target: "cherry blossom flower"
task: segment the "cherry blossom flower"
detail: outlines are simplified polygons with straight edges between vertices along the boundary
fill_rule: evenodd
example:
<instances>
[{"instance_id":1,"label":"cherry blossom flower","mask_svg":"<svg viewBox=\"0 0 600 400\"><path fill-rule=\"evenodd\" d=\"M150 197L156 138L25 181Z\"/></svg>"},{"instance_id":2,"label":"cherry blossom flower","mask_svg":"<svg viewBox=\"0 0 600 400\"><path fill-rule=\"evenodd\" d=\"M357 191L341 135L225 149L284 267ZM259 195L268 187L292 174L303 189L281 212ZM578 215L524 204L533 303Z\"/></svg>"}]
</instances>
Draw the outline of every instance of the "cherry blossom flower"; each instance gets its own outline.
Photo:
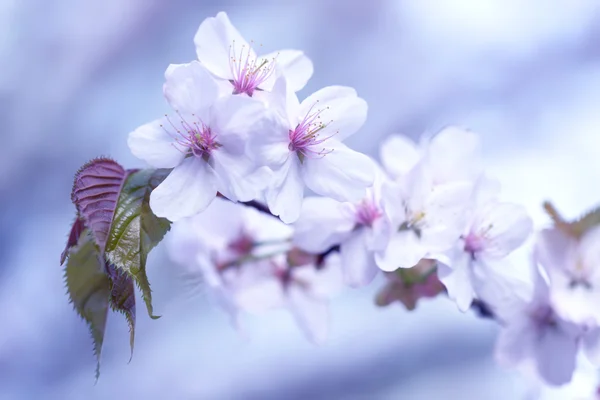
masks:
<instances>
[{"instance_id":1,"label":"cherry blossom flower","mask_svg":"<svg viewBox=\"0 0 600 400\"><path fill-rule=\"evenodd\" d=\"M287 301L286 306L293 316L298 326L308 340L315 344L322 344L327 338L329 330L329 300L339 292L342 280L339 257L335 254L331 254L327 259L324 266L318 269L311 264L306 264L302 266L288 267L286 280L282 281Z\"/></svg>"},{"instance_id":2,"label":"cherry blossom flower","mask_svg":"<svg viewBox=\"0 0 600 400\"><path fill-rule=\"evenodd\" d=\"M452 248L458 241L466 223L467 211L474 201L473 189L482 172L479 150L479 139L476 134L453 126L444 129L430 139L424 139L419 147L401 136L392 136L382 146L380 152L384 169L395 182L384 185L383 200L394 232L385 250L377 254L376 260L379 267L385 271L393 271L398 268L411 268L422 258L435 258Z\"/></svg>"},{"instance_id":3,"label":"cherry blossom flower","mask_svg":"<svg viewBox=\"0 0 600 400\"><path fill-rule=\"evenodd\" d=\"M472 199L473 186L471 182L461 181L438 185L434 185L432 171L428 169L428 164L420 163L411 170L401 182L387 185L383 191L383 200L385 204L387 214L390 219L393 234L384 250L376 254L376 263L383 271L393 271L399 268L409 268L415 266L421 258L434 258L448 250L454 245L461 235L465 225L466 211L470 204Z\"/></svg>"},{"instance_id":4,"label":"cherry blossom flower","mask_svg":"<svg viewBox=\"0 0 600 400\"><path fill-rule=\"evenodd\" d=\"M221 81L221 85L227 93L240 94L245 94L251 97L262 91L271 91L277 76L277 70L281 72L289 84L291 90L297 91L303 88L314 72L312 62L299 50L283 50L258 57L253 42L248 43L231 23L226 13L220 12L214 17L205 19L201 24L194 38L198 59L213 75Z\"/></svg>"},{"instance_id":5,"label":"cherry blossom flower","mask_svg":"<svg viewBox=\"0 0 600 400\"><path fill-rule=\"evenodd\" d=\"M374 278L379 270L375 262L375 253L385 248L389 235L389 222L382 207L380 195L381 184L379 179L374 186L366 190L366 196L360 201L356 203L341 203L329 198L317 197L309 197L304 199L300 218L294 225L295 229L293 243L301 248L312 253L321 253L335 245L340 245L341 264L345 283L353 287L359 287L369 284Z\"/></svg>"},{"instance_id":6,"label":"cherry blossom flower","mask_svg":"<svg viewBox=\"0 0 600 400\"><path fill-rule=\"evenodd\" d=\"M364 190L373 184L375 171L373 161L368 157L345 146L342 141L357 131L363 124L366 118L367 108L366 102L358 97L354 89L348 87L332 86L324 88L314 93L300 103L295 95L287 90L287 85L284 79L278 79L271 97L270 117L263 120L264 126L255 131L249 138L249 154L253 156L258 165L270 167L273 172L272 185L266 190L266 199L271 212L288 224L298 219L304 195L304 184L318 194L340 201L359 201L364 195Z\"/></svg>"},{"instance_id":7,"label":"cherry blossom flower","mask_svg":"<svg viewBox=\"0 0 600 400\"><path fill-rule=\"evenodd\" d=\"M513 282L512 289L512 295L508 300L492 301L495 313L502 327L496 346L496 357L501 364L516 367L531 367L539 377L547 383L553 385L561 385L570 381L574 370L582 331L581 327L560 317L556 312L550 301L550 295L548 285L536 269L533 281L528 292L518 290L519 282Z\"/></svg>"},{"instance_id":8,"label":"cherry blossom flower","mask_svg":"<svg viewBox=\"0 0 600 400\"><path fill-rule=\"evenodd\" d=\"M578 240L557 228L543 230L539 235L535 249L537 260L547 273L550 280L551 298L556 310L561 316L574 322L592 327L600 325L600 310L597 306L600 302L600 227L596 227L585 233L582 238Z\"/></svg>"},{"instance_id":9,"label":"cherry blossom flower","mask_svg":"<svg viewBox=\"0 0 600 400\"><path fill-rule=\"evenodd\" d=\"M392 272L387 272L384 274L389 281L379 292L376 298L376 304L380 306L386 306L395 301L399 301L405 306L407 310L414 310L419 300L423 298L429 298L434 297L444 291L444 286L440 281L435 273L436 269L436 261L427 259L421 259L417 265L409 269L402 269Z\"/></svg>"},{"instance_id":10,"label":"cherry blossom flower","mask_svg":"<svg viewBox=\"0 0 600 400\"><path fill-rule=\"evenodd\" d=\"M329 315L328 308L328 299L340 290L341 274L337 255L330 255L319 270L314 267L315 256L295 257L293 265L287 265L286 256L291 248L289 240L292 228L278 220L249 208L217 198L205 212L188 219L181 220L174 224L168 240L168 249L172 259L183 267L185 280L189 282L205 282L213 298L230 316L235 326L241 328L239 320L240 313L258 314L276 308L286 308L292 313L299 327L308 339L319 344L327 337Z\"/></svg>"},{"instance_id":11,"label":"cherry blossom flower","mask_svg":"<svg viewBox=\"0 0 600 400\"><path fill-rule=\"evenodd\" d=\"M238 319L240 311L258 313L281 306L283 302L282 288L271 279L272 268L268 259L263 258L265 254L278 253L288 250L291 228L271 217L262 214L255 210L217 198L204 212L191 218L183 219L173 224L171 231L167 237L167 248L171 259L180 265L183 279L192 284L205 284L216 303L229 313L235 326L240 328Z\"/></svg>"},{"instance_id":12,"label":"cherry blossom flower","mask_svg":"<svg viewBox=\"0 0 600 400\"><path fill-rule=\"evenodd\" d=\"M133 154L157 168L174 168L167 178L151 193L150 206L156 215L174 221L199 213L207 207L219 192L233 201L247 201L255 198L268 183L269 171L265 168L256 168L245 153L246 133L265 110L265 104L247 97L229 96L219 98L217 84L206 69L196 61L189 64L172 65L166 70L165 96L176 113L142 126L130 133L128 143Z\"/></svg>"},{"instance_id":13,"label":"cherry blossom flower","mask_svg":"<svg viewBox=\"0 0 600 400\"><path fill-rule=\"evenodd\" d=\"M507 266L503 259L508 256L511 252L522 245L532 231L533 223L522 206L492 200L478 207L470 216L467 228L457 244L448 254L448 261L438 265L438 276L447 289L449 297L454 300L461 311L466 311L475 297L479 287L495 279L495 274L501 273L500 269Z\"/></svg>"},{"instance_id":14,"label":"cherry blossom flower","mask_svg":"<svg viewBox=\"0 0 600 400\"><path fill-rule=\"evenodd\" d=\"M450 183L456 181L476 181L482 173L482 167L479 136L473 132L454 126L448 126L432 137L423 136L418 145L403 135L390 135L383 143L380 148L380 158L384 169L390 177L395 180L405 176L420 162L427 162L431 171L434 184Z\"/></svg>"},{"instance_id":15,"label":"cherry blossom flower","mask_svg":"<svg viewBox=\"0 0 600 400\"><path fill-rule=\"evenodd\" d=\"M600 381L597 368L580 358L572 379L568 384L558 387L546 385L539 385L533 390L529 398L539 400L600 400Z\"/></svg>"}]
</instances>

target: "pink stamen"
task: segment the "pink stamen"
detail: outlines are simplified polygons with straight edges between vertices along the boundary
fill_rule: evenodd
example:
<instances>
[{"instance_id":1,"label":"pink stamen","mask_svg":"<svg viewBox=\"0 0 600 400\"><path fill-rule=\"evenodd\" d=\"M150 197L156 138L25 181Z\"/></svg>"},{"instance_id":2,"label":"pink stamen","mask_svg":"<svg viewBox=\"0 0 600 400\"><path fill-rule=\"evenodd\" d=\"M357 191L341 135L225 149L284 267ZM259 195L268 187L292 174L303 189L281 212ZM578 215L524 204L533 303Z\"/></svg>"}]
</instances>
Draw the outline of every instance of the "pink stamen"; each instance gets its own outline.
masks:
<instances>
[{"instance_id":1,"label":"pink stamen","mask_svg":"<svg viewBox=\"0 0 600 400\"><path fill-rule=\"evenodd\" d=\"M231 82L233 86L233 94L239 94L244 93L251 97L255 90L260 90L259 86L267 80L274 73L275 58L270 61L266 59L261 60L251 57L251 46L246 49L246 44L242 45L238 54L236 55L235 42L234 40L230 50L230 68L233 78Z\"/></svg>"},{"instance_id":2,"label":"pink stamen","mask_svg":"<svg viewBox=\"0 0 600 400\"><path fill-rule=\"evenodd\" d=\"M228 249L232 251L235 255L239 257L243 257L249 255L254 247L254 240L251 234L246 231L242 229L238 237L234 240L227 244Z\"/></svg>"},{"instance_id":3,"label":"pink stamen","mask_svg":"<svg viewBox=\"0 0 600 400\"><path fill-rule=\"evenodd\" d=\"M328 124L332 122L322 123L320 114L325 110L323 109L313 112L314 104L309 110L304 118L293 130L289 130L289 142L288 149L297 153L302 161L304 157L315 158L320 158L332 152L334 149L327 149L324 147L320 149L313 148L325 142L338 132L335 132L328 136L323 137L318 133L327 127Z\"/></svg>"},{"instance_id":4,"label":"pink stamen","mask_svg":"<svg viewBox=\"0 0 600 400\"><path fill-rule=\"evenodd\" d=\"M371 227L376 220L383 215L373 199L364 199L357 207L355 216L356 222L358 225Z\"/></svg>"},{"instance_id":5,"label":"pink stamen","mask_svg":"<svg viewBox=\"0 0 600 400\"><path fill-rule=\"evenodd\" d=\"M187 154L191 153L192 155L203 159L207 162L211 152L221 146L216 140L216 135L212 132L210 127L205 124L199 119L190 123L183 118L181 114L177 113L181 119L179 127L174 124L168 116L165 116L173 132L166 127L161 125L165 132L174 139L179 149L183 148L183 152ZM196 117L193 113L191 117Z\"/></svg>"},{"instance_id":6,"label":"pink stamen","mask_svg":"<svg viewBox=\"0 0 600 400\"><path fill-rule=\"evenodd\" d=\"M464 240L464 251L471 254L471 258L475 259L475 254L484 250L489 239L489 233L493 226L492 224L488 225L488 226L479 228L474 231L470 231L468 235L461 238Z\"/></svg>"},{"instance_id":7,"label":"pink stamen","mask_svg":"<svg viewBox=\"0 0 600 400\"><path fill-rule=\"evenodd\" d=\"M484 242L484 238L472 232L467 235L467 236L463 238L464 242L464 251L470 253L474 257L475 253L480 252L485 246Z\"/></svg>"}]
</instances>

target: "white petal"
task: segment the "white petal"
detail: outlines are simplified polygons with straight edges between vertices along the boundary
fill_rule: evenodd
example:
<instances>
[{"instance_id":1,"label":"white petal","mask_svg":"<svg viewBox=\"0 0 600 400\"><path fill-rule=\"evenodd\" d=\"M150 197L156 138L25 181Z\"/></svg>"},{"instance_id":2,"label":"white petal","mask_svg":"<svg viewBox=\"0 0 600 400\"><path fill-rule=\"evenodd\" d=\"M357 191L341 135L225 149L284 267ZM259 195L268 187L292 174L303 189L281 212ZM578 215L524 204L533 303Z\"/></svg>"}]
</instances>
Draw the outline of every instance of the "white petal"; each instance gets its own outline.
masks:
<instances>
[{"instance_id":1,"label":"white petal","mask_svg":"<svg viewBox=\"0 0 600 400\"><path fill-rule=\"evenodd\" d=\"M250 210L248 207L233 203L227 200L219 198L215 198L215 200L208 206L206 210L190 219L193 223L191 228L199 236L202 243L214 249L222 250L229 242L237 238L245 226ZM180 221L179 224L184 221Z\"/></svg>"},{"instance_id":2,"label":"white petal","mask_svg":"<svg viewBox=\"0 0 600 400\"><path fill-rule=\"evenodd\" d=\"M401 184L397 182L390 182L383 183L381 191L381 202L385 210L385 213L389 219L392 227L396 229L407 220L406 208L404 206L405 197L403 188Z\"/></svg>"},{"instance_id":3,"label":"white petal","mask_svg":"<svg viewBox=\"0 0 600 400\"><path fill-rule=\"evenodd\" d=\"M288 84L291 91L296 92L303 88L311 77L313 73L313 66L312 62L302 51L294 50L281 50L281 51L270 53L258 58L270 60L276 59L277 66L280 68Z\"/></svg>"},{"instance_id":4,"label":"white petal","mask_svg":"<svg viewBox=\"0 0 600 400\"><path fill-rule=\"evenodd\" d=\"M560 274L564 274L569 268L576 258L576 243L574 239L568 236L558 229L545 229L540 232L537 237L534 252L535 259L542 265L552 280L555 273Z\"/></svg>"},{"instance_id":5,"label":"white petal","mask_svg":"<svg viewBox=\"0 0 600 400\"><path fill-rule=\"evenodd\" d=\"M380 158L384 168L389 175L393 178L397 178L404 175L417 164L420 158L420 152L415 143L407 137L402 135L390 135L382 144L380 147Z\"/></svg>"},{"instance_id":6,"label":"white petal","mask_svg":"<svg viewBox=\"0 0 600 400\"><path fill-rule=\"evenodd\" d=\"M500 364L507 366L517 366L527 359L532 357L533 347L537 340L535 328L531 323L529 319L526 315L522 314L505 324L501 330L496 343L495 354L496 358Z\"/></svg>"},{"instance_id":7,"label":"white petal","mask_svg":"<svg viewBox=\"0 0 600 400\"><path fill-rule=\"evenodd\" d=\"M339 142L330 139L326 145L333 152L317 158L305 157L303 163L303 175L307 186L316 193L340 201L359 201L364 195L365 189L373 184L375 177L375 170L373 161L367 156L351 149Z\"/></svg>"},{"instance_id":8,"label":"white petal","mask_svg":"<svg viewBox=\"0 0 600 400\"><path fill-rule=\"evenodd\" d=\"M224 283L222 278L222 274L218 271L210 251L203 251L199 252L196 258L196 265L198 265L201 272L202 273L203 283L212 288L220 289L224 289ZM202 246L203 242L199 245Z\"/></svg>"},{"instance_id":9,"label":"white petal","mask_svg":"<svg viewBox=\"0 0 600 400\"><path fill-rule=\"evenodd\" d=\"M271 110L279 116L282 120L286 121L286 127L285 134L288 135L288 131L299 123L302 116L300 116L300 103L298 98L294 91L291 90L287 81L283 75L279 75L275 81L271 92L257 92L256 96L260 94L260 100L264 102L268 107Z\"/></svg>"},{"instance_id":10,"label":"white petal","mask_svg":"<svg viewBox=\"0 0 600 400\"><path fill-rule=\"evenodd\" d=\"M217 83L205 67L195 60L188 64L170 65L165 74L166 81L163 87L163 91L167 100L173 109L184 113L193 114L201 120L207 123L208 111L210 107L219 96L219 89Z\"/></svg>"},{"instance_id":11,"label":"white petal","mask_svg":"<svg viewBox=\"0 0 600 400\"><path fill-rule=\"evenodd\" d=\"M396 194L395 195L400 201L400 206L404 209L404 201L411 212L426 212L429 206L429 202L434 190L433 179L430 168L425 164L420 162L404 176L398 180L399 184L399 192L395 188ZM394 185L388 183L387 186L389 191Z\"/></svg>"},{"instance_id":12,"label":"white petal","mask_svg":"<svg viewBox=\"0 0 600 400\"><path fill-rule=\"evenodd\" d=\"M289 308L296 321L297 324L308 340L316 344L322 344L326 340L329 329L329 312L327 300L313 298L295 284L291 284L288 289Z\"/></svg>"},{"instance_id":13,"label":"white petal","mask_svg":"<svg viewBox=\"0 0 600 400\"><path fill-rule=\"evenodd\" d=\"M578 350L578 343L575 337L573 337L567 332L563 331L564 327L559 325L558 327L549 327L540 335L535 347L535 354L538 373L548 383L552 385L560 385L568 383L571 379L576 363L576 357Z\"/></svg>"},{"instance_id":14,"label":"white petal","mask_svg":"<svg viewBox=\"0 0 600 400\"><path fill-rule=\"evenodd\" d=\"M194 228L194 222L190 219L184 219L174 223L173 223L169 232L165 238L166 248L170 258L175 262L191 270L192 270L198 256L198 253L202 250L199 244L199 236Z\"/></svg>"},{"instance_id":15,"label":"white petal","mask_svg":"<svg viewBox=\"0 0 600 400\"><path fill-rule=\"evenodd\" d=\"M244 334L244 328L241 323L240 313L239 309L231 297L228 291L221 287L217 287L210 290L210 292L214 302L224 310L228 315L233 328L240 332L240 333Z\"/></svg>"},{"instance_id":16,"label":"white petal","mask_svg":"<svg viewBox=\"0 0 600 400\"><path fill-rule=\"evenodd\" d=\"M320 197L306 197L303 202L300 217L294 225L295 229L293 243L300 248L308 252L317 253L323 252L332 246L341 243L349 234L354 227L354 221L348 218L341 208L342 204L332 199Z\"/></svg>"},{"instance_id":17,"label":"white petal","mask_svg":"<svg viewBox=\"0 0 600 400\"><path fill-rule=\"evenodd\" d=\"M595 281L600 285L600 227L594 227L586 232L581 239L579 246L579 253L581 256L581 261L589 268L593 270L593 276Z\"/></svg>"},{"instance_id":18,"label":"white petal","mask_svg":"<svg viewBox=\"0 0 600 400\"><path fill-rule=\"evenodd\" d=\"M267 166L273 169L280 169L293 155L289 149L289 128L286 121L281 118L276 112L266 112L256 123L252 125L252 131L248 133L247 153L254 162L259 166Z\"/></svg>"},{"instance_id":19,"label":"white petal","mask_svg":"<svg viewBox=\"0 0 600 400\"><path fill-rule=\"evenodd\" d=\"M438 275L439 279L447 289L449 298L455 301L460 311L464 312L468 310L475 296L471 278L471 269L469 259L469 255L463 252L465 256L459 260L455 260L451 268L441 263L438 264Z\"/></svg>"},{"instance_id":20,"label":"white petal","mask_svg":"<svg viewBox=\"0 0 600 400\"><path fill-rule=\"evenodd\" d=\"M285 164L278 170L273 170L273 183L271 187L267 189L266 198L270 211L275 215L280 217L283 222L288 223L294 222L299 218L304 194L304 184L300 172L300 163L297 157L291 156Z\"/></svg>"},{"instance_id":21,"label":"white petal","mask_svg":"<svg viewBox=\"0 0 600 400\"><path fill-rule=\"evenodd\" d=\"M374 251L378 251L382 250L386 247L392 232L392 226L390 220L384 213L383 215L374 221L372 227L368 228L366 234L366 241L365 243L368 250Z\"/></svg>"},{"instance_id":22,"label":"white petal","mask_svg":"<svg viewBox=\"0 0 600 400\"><path fill-rule=\"evenodd\" d=\"M589 289L581 285L572 286L572 277L567 274L559 274L555 271L550 275L551 283L551 298L557 313L562 317L567 320L584 325L591 324L600 325L600 307L597 306L600 304L600 291L598 287Z\"/></svg>"},{"instance_id":23,"label":"white petal","mask_svg":"<svg viewBox=\"0 0 600 400\"><path fill-rule=\"evenodd\" d=\"M266 278L252 281L240 288L234 291L235 303L243 310L253 314L260 314L272 309L280 307L285 303L283 288L280 282L275 279L267 279ZM248 268L252 268L254 265L247 265Z\"/></svg>"},{"instance_id":24,"label":"white petal","mask_svg":"<svg viewBox=\"0 0 600 400\"><path fill-rule=\"evenodd\" d=\"M209 71L220 78L229 80L233 78L230 67L230 61L231 57L238 57L243 45L246 53L249 47L248 43L244 39L238 31L231 23L226 13L221 12L215 17L211 17L204 20L201 24L194 38L198 59ZM252 49L251 54L252 59L256 57Z\"/></svg>"},{"instance_id":25,"label":"white petal","mask_svg":"<svg viewBox=\"0 0 600 400\"><path fill-rule=\"evenodd\" d=\"M301 103L299 113L300 118L303 118L310 113L320 112L320 120L327 126L320 133L324 136L335 135L335 139L339 141L343 141L361 128L365 121L367 116L368 106L365 100L357 96L356 92L353 88L341 86L328 86L312 94Z\"/></svg>"},{"instance_id":26,"label":"white petal","mask_svg":"<svg viewBox=\"0 0 600 400\"><path fill-rule=\"evenodd\" d=\"M588 360L595 366L600 366L600 328L595 328L586 334L583 338L582 345L583 343L583 350Z\"/></svg>"},{"instance_id":27,"label":"white petal","mask_svg":"<svg viewBox=\"0 0 600 400\"><path fill-rule=\"evenodd\" d=\"M249 136L264 133L265 125L271 123L265 104L258 100L245 96L227 96L216 101L211 110L210 124L211 129L217 136L217 140L227 152L234 154L243 154L246 149L246 142Z\"/></svg>"},{"instance_id":28,"label":"white petal","mask_svg":"<svg viewBox=\"0 0 600 400\"><path fill-rule=\"evenodd\" d=\"M172 168L180 164L184 157L184 149L177 145L173 137L169 135L165 129L168 124L167 120L164 118L144 125L129 134L128 141L128 145L133 155L147 162L152 166L156 168Z\"/></svg>"},{"instance_id":29,"label":"white petal","mask_svg":"<svg viewBox=\"0 0 600 400\"><path fill-rule=\"evenodd\" d=\"M422 247L419 239L412 230L398 232L393 235L384 251L376 253L376 262L378 267L384 271L390 272L402 268L410 268L414 266L427 254L427 250Z\"/></svg>"},{"instance_id":30,"label":"white petal","mask_svg":"<svg viewBox=\"0 0 600 400\"><path fill-rule=\"evenodd\" d=\"M533 222L527 214L525 208L519 205L508 203L496 203L494 202L487 205L476 212L471 230L473 232L485 232L486 238L483 251L485 255L490 257L501 258L506 256L514 250L522 245L531 233L533 228Z\"/></svg>"},{"instance_id":31,"label":"white petal","mask_svg":"<svg viewBox=\"0 0 600 400\"><path fill-rule=\"evenodd\" d=\"M343 280L343 276L341 264L341 258L339 254L333 253L326 258L324 266L316 271L316 275L310 287L310 293L318 298L325 299L331 299L337 296L344 289ZM295 274L303 268L297 268L293 277L300 276ZM309 268L315 270L313 266Z\"/></svg>"},{"instance_id":32,"label":"white petal","mask_svg":"<svg viewBox=\"0 0 600 400\"><path fill-rule=\"evenodd\" d=\"M367 285L372 282L379 270L375 262L374 253L368 250L366 244L367 228L362 228L352 234L349 239L342 243L340 248L341 256L341 261L344 277L344 282L351 287L361 287Z\"/></svg>"},{"instance_id":33,"label":"white petal","mask_svg":"<svg viewBox=\"0 0 600 400\"><path fill-rule=\"evenodd\" d=\"M473 186L467 182L458 182L447 184L434 186L428 199L425 210L425 226L422 230L422 241L424 246L431 252L442 252L447 250L454 245L464 231L466 223L466 212L471 203Z\"/></svg>"},{"instance_id":34,"label":"white petal","mask_svg":"<svg viewBox=\"0 0 600 400\"><path fill-rule=\"evenodd\" d=\"M229 153L223 149L218 149L212 153L211 158L217 179L216 183L218 191L230 200L234 201L249 201L257 198L262 190L271 182L272 172L266 167L255 169L253 164L244 154L240 155L234 155Z\"/></svg>"},{"instance_id":35,"label":"white petal","mask_svg":"<svg viewBox=\"0 0 600 400\"><path fill-rule=\"evenodd\" d=\"M212 201L216 195L215 177L214 172L210 166L202 160L194 157L190 157L185 160L171 172L163 182L156 188L152 192L150 198L150 207L157 216L166 218L172 221L176 221L182 218L192 216L204 210Z\"/></svg>"},{"instance_id":36,"label":"white petal","mask_svg":"<svg viewBox=\"0 0 600 400\"><path fill-rule=\"evenodd\" d=\"M500 262L497 260L489 260L482 257L478 257L475 264L471 264L471 280L472 286L477 297L490 307L499 322L506 321L513 319L516 313L521 313L523 308L531 301L533 285L530 277L523 273L521 266L514 268L504 260Z\"/></svg>"},{"instance_id":37,"label":"white petal","mask_svg":"<svg viewBox=\"0 0 600 400\"><path fill-rule=\"evenodd\" d=\"M427 152L427 161L433 170L434 180L436 184L450 182L458 180L475 180L482 173L481 148L480 140L477 134L456 127L451 126L442 130L433 138L429 144Z\"/></svg>"}]
</instances>

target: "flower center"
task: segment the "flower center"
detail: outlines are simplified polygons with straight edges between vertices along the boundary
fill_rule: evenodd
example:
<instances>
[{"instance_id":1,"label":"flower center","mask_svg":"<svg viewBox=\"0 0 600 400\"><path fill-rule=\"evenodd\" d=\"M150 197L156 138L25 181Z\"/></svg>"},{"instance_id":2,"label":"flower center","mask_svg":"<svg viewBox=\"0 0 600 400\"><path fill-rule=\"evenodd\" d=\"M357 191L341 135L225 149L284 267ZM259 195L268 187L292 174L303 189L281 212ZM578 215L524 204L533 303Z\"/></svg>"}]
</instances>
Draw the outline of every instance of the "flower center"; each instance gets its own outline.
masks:
<instances>
[{"instance_id":1,"label":"flower center","mask_svg":"<svg viewBox=\"0 0 600 400\"><path fill-rule=\"evenodd\" d=\"M486 243L490 231L494 225L490 224L483 228L477 229L477 232L470 231L467 236L461 236L464 242L463 250L471 255L471 257L474 261L475 257L475 254L482 251L486 247Z\"/></svg>"},{"instance_id":2,"label":"flower center","mask_svg":"<svg viewBox=\"0 0 600 400\"><path fill-rule=\"evenodd\" d=\"M161 126L176 142L179 146L184 148L184 152L203 159L203 160L208 161L212 151L222 146L216 140L216 135L212 132L210 127L205 124L199 119L196 121L188 122L178 113L180 117L180 127L177 126L165 115L168 122L175 132L172 132L162 125ZM194 114L191 116L195 118Z\"/></svg>"},{"instance_id":3,"label":"flower center","mask_svg":"<svg viewBox=\"0 0 600 400\"><path fill-rule=\"evenodd\" d=\"M237 238L229 243L227 244L228 249L234 253L237 257L243 257L249 255L254 247L254 239L249 233L244 230L242 230Z\"/></svg>"},{"instance_id":4,"label":"flower center","mask_svg":"<svg viewBox=\"0 0 600 400\"><path fill-rule=\"evenodd\" d=\"M323 137L320 133L331 121L324 123L321 119L321 114L324 110L329 108L314 110L316 103L309 110L303 119L293 130L289 129L289 142L288 149L297 153L302 162L304 157L315 158L319 158L331 153L334 149L327 149L319 146L337 133L337 131L328 136Z\"/></svg>"},{"instance_id":5,"label":"flower center","mask_svg":"<svg viewBox=\"0 0 600 400\"><path fill-rule=\"evenodd\" d=\"M233 94L240 94L244 93L251 97L255 90L262 90L258 87L263 83L273 74L276 58L271 60L265 59L259 59L252 55L252 46L242 45L238 52L236 50L235 39L230 47L230 68L233 78L230 82L233 86Z\"/></svg>"},{"instance_id":6,"label":"flower center","mask_svg":"<svg viewBox=\"0 0 600 400\"><path fill-rule=\"evenodd\" d=\"M372 227L373 224L382 214L375 202L371 200L365 199L357 207L355 217L357 224L364 226Z\"/></svg>"},{"instance_id":7,"label":"flower center","mask_svg":"<svg viewBox=\"0 0 600 400\"><path fill-rule=\"evenodd\" d=\"M579 257L574 266L574 268L569 271L570 278L569 287L572 289L580 287L584 288L588 290L592 290L594 286L590 280L590 270L587 268L585 263Z\"/></svg>"},{"instance_id":8,"label":"flower center","mask_svg":"<svg viewBox=\"0 0 600 400\"><path fill-rule=\"evenodd\" d=\"M412 230L420 240L422 231L426 224L425 220L426 213L422 211L416 212L412 211L405 205L405 213L408 217L406 221L401 224L398 229L399 233L401 231Z\"/></svg>"},{"instance_id":9,"label":"flower center","mask_svg":"<svg viewBox=\"0 0 600 400\"><path fill-rule=\"evenodd\" d=\"M471 254L472 258L474 258L476 253L484 249L484 241L482 237L471 232L465 237L463 237L464 243L464 251Z\"/></svg>"},{"instance_id":10,"label":"flower center","mask_svg":"<svg viewBox=\"0 0 600 400\"><path fill-rule=\"evenodd\" d=\"M558 324L555 314L553 310L550 306L546 305L542 305L533 310L530 314L530 317L534 323L536 327L540 333L549 328L555 328Z\"/></svg>"}]
</instances>

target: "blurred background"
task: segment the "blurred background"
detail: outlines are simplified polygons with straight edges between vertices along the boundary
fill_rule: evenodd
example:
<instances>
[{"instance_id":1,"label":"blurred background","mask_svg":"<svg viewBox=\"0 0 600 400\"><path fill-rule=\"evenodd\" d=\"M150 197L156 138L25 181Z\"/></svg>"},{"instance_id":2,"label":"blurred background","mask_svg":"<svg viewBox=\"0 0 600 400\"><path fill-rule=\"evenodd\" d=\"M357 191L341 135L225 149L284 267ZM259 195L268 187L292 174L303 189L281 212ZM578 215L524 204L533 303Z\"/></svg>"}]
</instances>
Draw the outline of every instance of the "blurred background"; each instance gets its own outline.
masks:
<instances>
[{"instance_id":1,"label":"blurred background","mask_svg":"<svg viewBox=\"0 0 600 400\"><path fill-rule=\"evenodd\" d=\"M181 288L161 247L150 255L149 272L161 320L151 321L139 307L135 355L130 364L126 322L117 314L109 318L100 380L94 385L95 362L87 328L69 305L58 261L75 211L70 201L71 178L79 166L96 155L110 155L129 168L143 165L130 154L126 142L129 131L169 111L162 96L163 72L170 63L188 62L195 58L193 35L203 19L224 10L245 37L262 43L265 51L292 48L304 50L314 62L315 74L300 97L329 84L352 85L371 107L367 125L347 142L353 147L376 157L381 140L392 132L415 137L455 123L481 133L489 173L502 180L504 199L525 204L539 227L548 223L539 205L550 198L566 216L575 216L600 202L600 3L596 0L311 0L296 1L192 0L0 0L0 224L0 399L456 399L519 399L528 389L525 381L515 372L496 367L492 356L497 325L461 312L444 297L422 302L415 313L406 312L400 304L381 309L374 306L373 295L383 284L382 279L361 290L347 290L332 302L331 338L321 348L308 344L285 311L247 319L249 338L243 338L232 329L226 316L201 294L192 296ZM526 264L526 248L513 261Z\"/></svg>"}]
</instances>

